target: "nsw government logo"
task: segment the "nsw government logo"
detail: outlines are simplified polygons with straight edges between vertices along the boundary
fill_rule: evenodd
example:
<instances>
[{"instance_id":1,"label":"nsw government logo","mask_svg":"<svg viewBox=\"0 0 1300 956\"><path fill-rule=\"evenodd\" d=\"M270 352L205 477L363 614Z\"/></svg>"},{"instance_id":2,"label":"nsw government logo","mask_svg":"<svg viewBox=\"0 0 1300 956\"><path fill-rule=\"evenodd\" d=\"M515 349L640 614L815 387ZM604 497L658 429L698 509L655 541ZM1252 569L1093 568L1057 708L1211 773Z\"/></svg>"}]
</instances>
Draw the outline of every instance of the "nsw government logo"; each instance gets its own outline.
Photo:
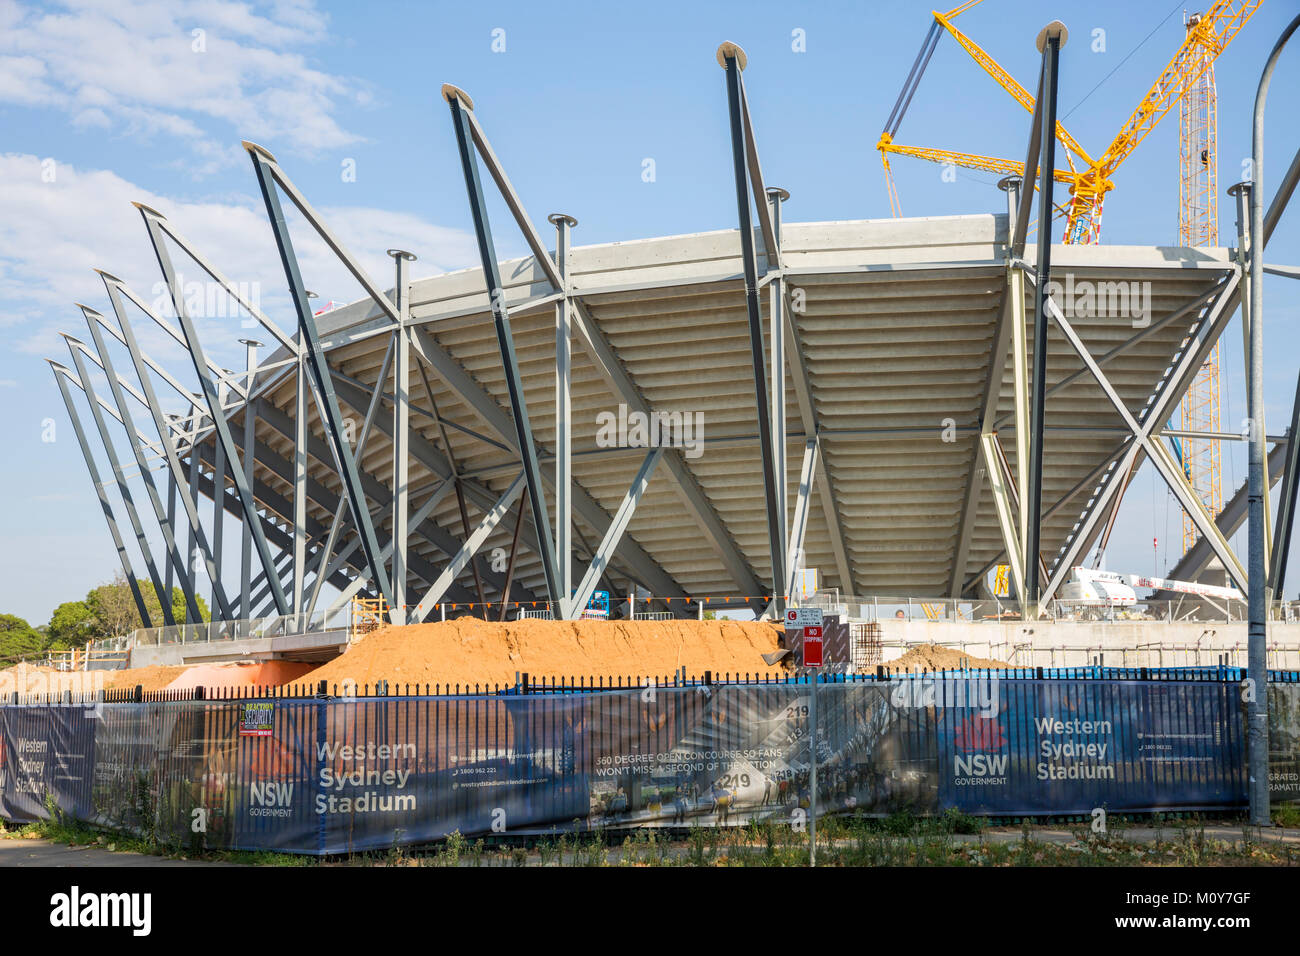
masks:
<instances>
[{"instance_id":1,"label":"nsw government logo","mask_svg":"<svg viewBox=\"0 0 1300 956\"><path fill-rule=\"evenodd\" d=\"M980 714L974 714L958 723L953 743L957 751L954 755L954 786L985 786L1006 784L1009 757L1006 752L1007 742L997 717L987 717Z\"/></svg>"},{"instance_id":2,"label":"nsw government logo","mask_svg":"<svg viewBox=\"0 0 1300 956\"><path fill-rule=\"evenodd\" d=\"M277 781L251 783L249 790L249 815L260 817L277 817L286 818L292 815L294 784Z\"/></svg>"}]
</instances>

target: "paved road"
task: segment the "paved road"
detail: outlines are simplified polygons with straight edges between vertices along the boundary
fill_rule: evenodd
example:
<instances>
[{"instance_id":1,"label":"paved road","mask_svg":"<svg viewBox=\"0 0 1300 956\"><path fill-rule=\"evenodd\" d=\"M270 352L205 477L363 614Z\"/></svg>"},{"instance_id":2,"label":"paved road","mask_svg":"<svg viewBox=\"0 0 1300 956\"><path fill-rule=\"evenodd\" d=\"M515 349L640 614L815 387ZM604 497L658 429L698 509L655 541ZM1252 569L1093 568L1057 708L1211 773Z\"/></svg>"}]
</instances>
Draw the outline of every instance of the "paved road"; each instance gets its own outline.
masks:
<instances>
[{"instance_id":1,"label":"paved road","mask_svg":"<svg viewBox=\"0 0 1300 956\"><path fill-rule=\"evenodd\" d=\"M0 867L170 867L225 866L231 864L186 860L173 860L155 856L126 852L111 852L100 846L83 846L73 847L43 839L0 838Z\"/></svg>"}]
</instances>

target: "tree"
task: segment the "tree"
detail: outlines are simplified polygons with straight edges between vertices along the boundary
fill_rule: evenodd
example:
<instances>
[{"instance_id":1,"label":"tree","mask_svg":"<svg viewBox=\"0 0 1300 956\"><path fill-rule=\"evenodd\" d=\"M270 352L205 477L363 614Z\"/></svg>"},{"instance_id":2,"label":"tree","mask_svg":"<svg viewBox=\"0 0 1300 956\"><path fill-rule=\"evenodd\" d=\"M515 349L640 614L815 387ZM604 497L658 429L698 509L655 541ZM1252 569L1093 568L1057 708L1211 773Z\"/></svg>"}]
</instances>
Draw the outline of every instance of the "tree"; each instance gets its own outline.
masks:
<instances>
[{"instance_id":1,"label":"tree","mask_svg":"<svg viewBox=\"0 0 1300 956\"><path fill-rule=\"evenodd\" d=\"M155 626L161 626L165 624L157 592L150 582L137 581L151 618ZM187 622L187 607L183 592L179 587L173 587L171 593L170 608L174 619L178 624ZM211 617L208 606L201 596L195 594L195 601L202 621L210 621Z\"/></svg>"},{"instance_id":2,"label":"tree","mask_svg":"<svg viewBox=\"0 0 1300 956\"><path fill-rule=\"evenodd\" d=\"M84 603L91 613L92 621L88 626L88 639L102 639L124 635L144 626L129 585L124 575L119 572L111 582L94 588L88 593ZM152 626L163 626L165 622L159 597L151 582L137 580L136 583L142 595ZM178 623L186 621L187 611L183 593L178 587L172 587L170 606L174 618ZM211 619L206 602L196 595L196 602L203 622Z\"/></svg>"},{"instance_id":3,"label":"tree","mask_svg":"<svg viewBox=\"0 0 1300 956\"><path fill-rule=\"evenodd\" d=\"M92 614L94 622L91 628L93 639L102 639L125 634L141 626L141 620L125 576L119 572L111 582L93 588L86 596L85 603Z\"/></svg>"},{"instance_id":4,"label":"tree","mask_svg":"<svg viewBox=\"0 0 1300 956\"><path fill-rule=\"evenodd\" d=\"M47 629L47 640L51 647L56 646L60 649L84 646L95 634L96 617L86 600L66 602L58 606L54 611Z\"/></svg>"},{"instance_id":5,"label":"tree","mask_svg":"<svg viewBox=\"0 0 1300 956\"><path fill-rule=\"evenodd\" d=\"M17 658L39 654L44 648L44 637L24 619L11 614L0 614L0 666L7 666Z\"/></svg>"}]
</instances>

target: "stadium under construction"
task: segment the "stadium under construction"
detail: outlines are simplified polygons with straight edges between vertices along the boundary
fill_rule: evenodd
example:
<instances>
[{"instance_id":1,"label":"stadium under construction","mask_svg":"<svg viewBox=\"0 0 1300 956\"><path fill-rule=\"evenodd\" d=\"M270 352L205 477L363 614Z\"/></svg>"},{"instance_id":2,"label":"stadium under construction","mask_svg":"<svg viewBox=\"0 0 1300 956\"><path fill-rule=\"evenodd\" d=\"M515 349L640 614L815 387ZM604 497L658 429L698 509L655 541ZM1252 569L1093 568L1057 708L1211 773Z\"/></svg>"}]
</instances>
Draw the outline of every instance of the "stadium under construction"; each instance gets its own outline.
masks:
<instances>
[{"instance_id":1,"label":"stadium under construction","mask_svg":"<svg viewBox=\"0 0 1300 956\"><path fill-rule=\"evenodd\" d=\"M1297 267L1262 265L1268 242L1300 177L1298 154L1265 204L1257 182L1234 185L1238 229L1229 248L1045 243L1052 227L1057 53L1066 35L1057 24L1038 37L1043 66L1025 147L1024 175L1003 179L1004 205L975 216L787 222L788 191L765 182L746 90L746 54L731 43L719 47L734 167L715 171L738 199L735 229L583 246L577 219L559 210L540 231L496 151L468 93L443 86L482 266L421 277L416 250L391 249L392 275L370 276L268 149L245 142L282 264L293 315L271 317L160 212L138 206L170 296L169 309L105 271L106 305L80 305L88 331L68 336L71 360L51 363L127 578L185 594L188 618L151 620L138 587L135 596L145 626L199 641L214 631L243 638L314 633L359 604L398 625L455 616L580 618L605 594L610 616L696 616L706 609L776 616L787 604L819 602L857 620L880 618L901 630L989 621L1025 631L1072 615L1060 600L1074 570L1106 542L1131 475L1148 460L1196 527L1197 541L1168 577L1193 582L1212 572L1246 595L1252 566L1231 545L1248 514L1246 487L1211 514L1168 446L1175 439L1245 440L1238 434L1195 435L1169 423L1228 322L1261 291L1251 269L1298 277ZM1264 488L1282 483L1263 556L1274 633L1291 627L1282 596L1296 493L1295 413L1288 429L1262 430ZM245 310L247 368L233 373L212 360L177 276L177 260L196 264ZM363 300L316 314L285 215L291 206L366 290ZM486 197L495 188L531 255L498 260ZM1199 597L1166 620L1238 622L1243 648L1245 603ZM167 368L143 347L156 327L185 351L193 368ZM212 597L212 625L201 624L198 596ZM116 430L124 430L132 459L118 457ZM1004 567L1010 598L990 589ZM1155 584L1151 600L1184 598ZM565 211L563 197L528 197Z\"/></svg>"}]
</instances>

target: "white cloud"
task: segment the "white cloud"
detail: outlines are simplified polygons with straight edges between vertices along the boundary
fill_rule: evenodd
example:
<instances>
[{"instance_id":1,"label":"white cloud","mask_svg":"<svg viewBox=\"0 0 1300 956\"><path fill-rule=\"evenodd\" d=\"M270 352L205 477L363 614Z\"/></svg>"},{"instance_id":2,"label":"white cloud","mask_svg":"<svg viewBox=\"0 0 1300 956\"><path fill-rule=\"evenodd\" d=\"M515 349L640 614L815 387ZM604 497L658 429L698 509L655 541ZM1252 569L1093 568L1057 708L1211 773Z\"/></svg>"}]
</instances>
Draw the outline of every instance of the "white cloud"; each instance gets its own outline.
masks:
<instances>
[{"instance_id":1,"label":"white cloud","mask_svg":"<svg viewBox=\"0 0 1300 956\"><path fill-rule=\"evenodd\" d=\"M93 269L101 268L125 280L147 302L166 299L161 274L139 212L130 204L136 200L156 209L231 281L248 284L263 310L286 332L294 330L284 277L260 196L229 197L220 201L182 202L140 187L111 172L56 164L54 182L43 181L41 159L28 155L0 155L0 294L0 316L6 317L8 337L18 351L63 360L67 351L58 334L62 329L86 339L85 322L73 303L82 302L109 316L111 312L103 286ZM391 285L392 262L383 251L393 246L408 249L420 256L415 275L423 276L466 266L477 260L473 236L461 230L438 226L411 213L353 206L318 209L333 231L384 289ZM291 217L291 230L305 283L325 300L349 301L363 296L358 284L302 220ZM251 332L240 324L245 317L222 293L198 323L204 346L214 360L242 368L243 351L237 340ZM145 347L175 373L185 370L187 359L162 331L142 316L136 326ZM176 247L171 256L184 282L206 280L205 274Z\"/></svg>"},{"instance_id":2,"label":"white cloud","mask_svg":"<svg viewBox=\"0 0 1300 956\"><path fill-rule=\"evenodd\" d=\"M204 175L238 159L238 151L223 144L242 138L257 140L287 152L310 154L354 143L360 138L342 128L334 115L338 103L367 104L371 97L361 81L316 70L300 51L327 39L327 18L308 0L256 6L230 0L64 0L53 9L28 7L9 0L0 0L0 102L64 111L78 127L95 126L142 138L169 137L187 143L199 160L186 165L194 175ZM221 127L215 135L207 128L214 123Z\"/></svg>"}]
</instances>

